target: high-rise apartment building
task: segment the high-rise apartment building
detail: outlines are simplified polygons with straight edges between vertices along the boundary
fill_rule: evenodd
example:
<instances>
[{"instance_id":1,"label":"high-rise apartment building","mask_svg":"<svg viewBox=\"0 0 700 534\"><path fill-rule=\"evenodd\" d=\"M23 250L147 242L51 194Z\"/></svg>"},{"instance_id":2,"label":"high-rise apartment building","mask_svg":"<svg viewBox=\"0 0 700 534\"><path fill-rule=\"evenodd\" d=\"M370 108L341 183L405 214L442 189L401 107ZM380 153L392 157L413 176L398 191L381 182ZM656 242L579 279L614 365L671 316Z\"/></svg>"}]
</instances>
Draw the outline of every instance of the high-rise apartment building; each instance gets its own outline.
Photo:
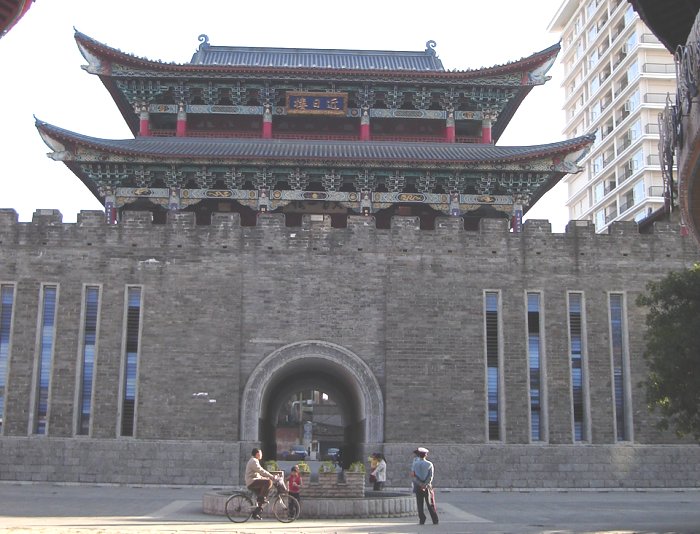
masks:
<instances>
[{"instance_id":1,"label":"high-rise apartment building","mask_svg":"<svg viewBox=\"0 0 700 534\"><path fill-rule=\"evenodd\" d=\"M631 5L626 0L565 0L549 25L550 32L560 32L562 50L560 57L563 66L565 98L565 135L570 138L589 133L596 134L595 144L581 162L584 172L564 178L568 187L567 204L570 219L595 221L596 232L604 232L614 220L642 221L664 206L664 187L658 152L659 133L658 116L663 109L668 95L674 98L676 84L674 58L643 23Z\"/></svg>"}]
</instances>

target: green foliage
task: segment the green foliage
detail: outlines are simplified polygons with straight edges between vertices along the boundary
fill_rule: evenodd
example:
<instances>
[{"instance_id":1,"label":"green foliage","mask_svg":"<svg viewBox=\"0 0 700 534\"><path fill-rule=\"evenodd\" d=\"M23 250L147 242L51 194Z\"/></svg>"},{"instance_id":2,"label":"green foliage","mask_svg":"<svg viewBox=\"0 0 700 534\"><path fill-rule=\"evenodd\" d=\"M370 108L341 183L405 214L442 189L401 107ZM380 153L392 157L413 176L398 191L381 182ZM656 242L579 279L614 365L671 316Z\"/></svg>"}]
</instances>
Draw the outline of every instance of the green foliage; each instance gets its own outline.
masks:
<instances>
[{"instance_id":1,"label":"green foliage","mask_svg":"<svg viewBox=\"0 0 700 534\"><path fill-rule=\"evenodd\" d=\"M336 471L336 467L334 463L332 461L326 460L327 461L323 461L319 467L319 472L322 473L335 473Z\"/></svg>"},{"instance_id":2,"label":"green foliage","mask_svg":"<svg viewBox=\"0 0 700 534\"><path fill-rule=\"evenodd\" d=\"M351 463L348 469L349 472L361 473L365 473L365 464L359 461L356 461Z\"/></svg>"},{"instance_id":3,"label":"green foliage","mask_svg":"<svg viewBox=\"0 0 700 534\"><path fill-rule=\"evenodd\" d=\"M269 460L264 463L264 468L268 471L270 472L275 471L281 471L281 470L277 461L275 460Z\"/></svg>"},{"instance_id":4,"label":"green foliage","mask_svg":"<svg viewBox=\"0 0 700 534\"><path fill-rule=\"evenodd\" d=\"M647 402L650 410L659 410L662 418L658 426L662 429L673 428L679 436L692 435L700 442L700 263L685 271L670 273L660 281L647 283L647 292L638 297L637 304L648 308L646 319L647 330L644 356L648 364L649 374L645 381Z\"/></svg>"},{"instance_id":5,"label":"green foliage","mask_svg":"<svg viewBox=\"0 0 700 534\"><path fill-rule=\"evenodd\" d=\"M296 464L298 466L300 475L301 474L310 474L311 472L310 466L305 462L302 461Z\"/></svg>"}]
</instances>

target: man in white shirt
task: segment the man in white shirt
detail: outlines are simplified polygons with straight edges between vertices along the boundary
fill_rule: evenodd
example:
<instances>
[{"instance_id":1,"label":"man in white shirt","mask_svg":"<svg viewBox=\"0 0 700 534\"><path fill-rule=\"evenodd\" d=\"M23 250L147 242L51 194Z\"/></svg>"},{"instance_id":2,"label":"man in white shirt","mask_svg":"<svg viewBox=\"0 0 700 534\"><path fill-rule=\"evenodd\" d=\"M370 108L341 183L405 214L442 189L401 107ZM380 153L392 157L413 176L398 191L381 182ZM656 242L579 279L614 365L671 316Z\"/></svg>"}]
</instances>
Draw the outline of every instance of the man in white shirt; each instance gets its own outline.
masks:
<instances>
[{"instance_id":1,"label":"man in white shirt","mask_svg":"<svg viewBox=\"0 0 700 534\"><path fill-rule=\"evenodd\" d=\"M262 450L254 448L250 459L247 463L245 473L245 482L248 489L254 492L257 496L257 501L258 505L253 514L253 519L261 519L262 505L267 502L267 497L276 477L270 473L261 466L260 461L262 457Z\"/></svg>"}]
</instances>

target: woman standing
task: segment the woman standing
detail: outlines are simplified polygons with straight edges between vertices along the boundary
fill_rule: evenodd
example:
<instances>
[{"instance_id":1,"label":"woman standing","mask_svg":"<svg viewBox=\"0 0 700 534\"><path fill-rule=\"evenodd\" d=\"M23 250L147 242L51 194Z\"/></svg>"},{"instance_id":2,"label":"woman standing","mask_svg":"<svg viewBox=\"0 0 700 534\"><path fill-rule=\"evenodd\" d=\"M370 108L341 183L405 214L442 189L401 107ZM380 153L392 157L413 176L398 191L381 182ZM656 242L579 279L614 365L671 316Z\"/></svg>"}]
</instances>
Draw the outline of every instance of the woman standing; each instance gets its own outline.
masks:
<instances>
[{"instance_id":1,"label":"woman standing","mask_svg":"<svg viewBox=\"0 0 700 534\"><path fill-rule=\"evenodd\" d=\"M386 473L387 465L383 454L379 453L375 453L374 456L377 461L376 467L372 470L371 475L374 475L374 480L373 491L380 491L383 489L386 479Z\"/></svg>"}]
</instances>

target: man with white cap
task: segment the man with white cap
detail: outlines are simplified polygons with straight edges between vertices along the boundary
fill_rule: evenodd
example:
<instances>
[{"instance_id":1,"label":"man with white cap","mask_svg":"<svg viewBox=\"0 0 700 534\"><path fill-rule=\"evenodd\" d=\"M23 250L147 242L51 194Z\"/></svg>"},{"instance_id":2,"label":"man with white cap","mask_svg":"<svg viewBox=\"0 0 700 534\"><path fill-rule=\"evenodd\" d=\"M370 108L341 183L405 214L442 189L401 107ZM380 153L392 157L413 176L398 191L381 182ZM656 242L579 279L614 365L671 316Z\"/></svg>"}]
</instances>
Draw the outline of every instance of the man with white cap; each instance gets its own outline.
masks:
<instances>
[{"instance_id":1,"label":"man with white cap","mask_svg":"<svg viewBox=\"0 0 700 534\"><path fill-rule=\"evenodd\" d=\"M428 449L424 447L419 447L414 452L417 456L412 467L412 476L414 491L416 494L418 514L420 525L425 524L426 518L424 511L424 503L427 504L428 511L431 517L433 524L438 524L438 518L434 502L434 496L432 487L432 483L434 472L434 467L432 463L426 459L428 453Z\"/></svg>"}]
</instances>

